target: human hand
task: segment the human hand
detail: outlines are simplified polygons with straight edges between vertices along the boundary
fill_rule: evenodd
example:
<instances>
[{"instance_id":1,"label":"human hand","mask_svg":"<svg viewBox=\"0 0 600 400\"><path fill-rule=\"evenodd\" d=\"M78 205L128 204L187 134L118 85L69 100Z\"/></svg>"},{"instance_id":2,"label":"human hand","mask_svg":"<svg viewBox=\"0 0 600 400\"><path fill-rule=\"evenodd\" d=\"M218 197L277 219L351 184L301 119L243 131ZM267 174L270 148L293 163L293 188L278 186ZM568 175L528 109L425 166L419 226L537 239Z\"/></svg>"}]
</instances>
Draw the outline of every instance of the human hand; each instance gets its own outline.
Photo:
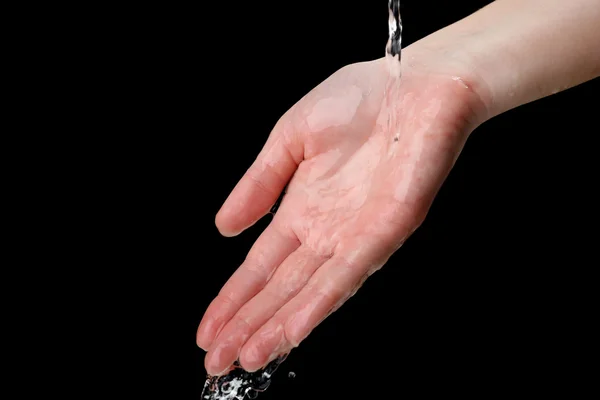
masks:
<instances>
[{"instance_id":1,"label":"human hand","mask_svg":"<svg viewBox=\"0 0 600 400\"><path fill-rule=\"evenodd\" d=\"M398 81L390 76L390 65L386 59L350 65L339 70L292 107L278 122L256 160L234 189L216 217L216 225L224 236L235 236L266 215L288 182L286 194L273 220L257 240L243 263L224 286L207 310L198 330L197 345L208 351L204 365L210 375L224 375L237 358L247 371L257 370L281 354L291 351L322 321L352 296L367 278L381 267L423 221L434 197L456 160L469 134L484 118L485 106L472 87L466 69L450 67L428 55L413 53L410 49L403 51L402 79Z\"/></svg>"}]
</instances>

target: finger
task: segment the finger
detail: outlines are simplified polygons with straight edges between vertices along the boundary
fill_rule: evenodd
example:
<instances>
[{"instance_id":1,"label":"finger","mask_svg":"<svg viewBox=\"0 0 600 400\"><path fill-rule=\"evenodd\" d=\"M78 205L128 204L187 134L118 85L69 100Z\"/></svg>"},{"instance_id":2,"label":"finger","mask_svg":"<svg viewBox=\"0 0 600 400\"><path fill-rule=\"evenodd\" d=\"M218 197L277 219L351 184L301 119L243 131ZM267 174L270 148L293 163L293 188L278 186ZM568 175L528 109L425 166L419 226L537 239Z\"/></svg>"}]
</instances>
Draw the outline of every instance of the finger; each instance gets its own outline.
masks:
<instances>
[{"instance_id":1,"label":"finger","mask_svg":"<svg viewBox=\"0 0 600 400\"><path fill-rule=\"evenodd\" d=\"M215 222L220 232L225 236L234 236L251 226L266 214L277 199L297 168L303 157L303 147L294 134L292 129L286 119L282 119L277 125L255 161L235 187L217 214Z\"/></svg>"},{"instance_id":2,"label":"finger","mask_svg":"<svg viewBox=\"0 0 600 400\"><path fill-rule=\"evenodd\" d=\"M216 375L226 370L238 359L241 348L248 338L254 333L303 288L315 271L326 261L328 257L319 255L309 248L301 246L298 250L291 254L277 269L272 277L262 291L261 291L243 306L239 310L221 331L206 355L205 364L207 372L212 375Z\"/></svg>"},{"instance_id":3,"label":"finger","mask_svg":"<svg viewBox=\"0 0 600 400\"><path fill-rule=\"evenodd\" d=\"M226 283L209 306L199 326L197 336L197 343L200 348L208 350L214 339L225 324L235 315L239 308L252 298L265 286L273 272L288 256L300 246L300 242L292 232L278 225L275 218L259 237L252 247L245 260Z\"/></svg>"},{"instance_id":4,"label":"finger","mask_svg":"<svg viewBox=\"0 0 600 400\"><path fill-rule=\"evenodd\" d=\"M245 343L240 353L240 362L244 368L250 371L255 371L274 359L279 355L287 353L296 346L323 320L346 300L353 295L374 268L360 257L346 257L337 254L314 273L307 285L291 300L283 307Z\"/></svg>"}]
</instances>

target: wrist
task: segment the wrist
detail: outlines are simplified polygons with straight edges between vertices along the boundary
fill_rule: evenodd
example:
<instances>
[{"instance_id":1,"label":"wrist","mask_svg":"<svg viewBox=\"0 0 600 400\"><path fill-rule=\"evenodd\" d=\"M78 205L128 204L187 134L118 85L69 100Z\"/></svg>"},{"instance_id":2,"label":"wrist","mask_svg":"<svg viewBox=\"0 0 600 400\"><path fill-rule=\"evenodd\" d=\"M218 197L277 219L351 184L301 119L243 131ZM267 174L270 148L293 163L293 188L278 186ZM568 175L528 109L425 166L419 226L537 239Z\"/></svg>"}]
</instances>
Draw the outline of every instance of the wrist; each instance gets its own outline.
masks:
<instances>
[{"instance_id":1,"label":"wrist","mask_svg":"<svg viewBox=\"0 0 600 400\"><path fill-rule=\"evenodd\" d=\"M418 71L425 74L441 76L453 82L458 93L461 93L460 99L466 103L471 111L469 117L473 129L497 114L493 102L490 86L478 69L475 61L468 52L455 45L450 41L438 38L428 37L405 48L402 53L403 71Z\"/></svg>"},{"instance_id":2,"label":"wrist","mask_svg":"<svg viewBox=\"0 0 600 400\"><path fill-rule=\"evenodd\" d=\"M600 16L597 0L558 1L532 0L497 0L469 16L426 37L408 47L419 53L431 54L441 60L438 64L458 75L471 84L474 91L487 109L481 116L485 120L519 106L577 85L600 75L600 32L597 28Z\"/></svg>"}]
</instances>

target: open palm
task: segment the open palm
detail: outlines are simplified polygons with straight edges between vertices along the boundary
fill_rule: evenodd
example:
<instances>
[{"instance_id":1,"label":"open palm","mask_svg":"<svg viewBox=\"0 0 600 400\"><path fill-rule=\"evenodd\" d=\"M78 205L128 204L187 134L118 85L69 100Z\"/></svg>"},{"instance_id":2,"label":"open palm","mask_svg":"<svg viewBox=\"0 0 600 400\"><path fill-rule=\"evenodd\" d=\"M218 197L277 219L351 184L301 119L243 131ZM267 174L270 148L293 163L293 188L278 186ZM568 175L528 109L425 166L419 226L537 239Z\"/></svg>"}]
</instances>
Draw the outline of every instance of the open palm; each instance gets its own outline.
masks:
<instances>
[{"instance_id":1,"label":"open palm","mask_svg":"<svg viewBox=\"0 0 600 400\"><path fill-rule=\"evenodd\" d=\"M286 194L272 221L255 243L245 260L210 305L199 327L198 345L208 351L205 363L209 375L225 374L237 358L247 371L257 370L271 360L295 347L324 319L354 294L368 276L380 268L422 222L437 192L453 165L470 131L474 128L473 112L478 102L469 86L461 79L450 74L432 73L415 66L403 66L401 81L391 77L386 59L345 66L304 97L280 119L256 160L235 188L217 215L216 224L222 234L233 237L266 215L287 184Z\"/></svg>"}]
</instances>

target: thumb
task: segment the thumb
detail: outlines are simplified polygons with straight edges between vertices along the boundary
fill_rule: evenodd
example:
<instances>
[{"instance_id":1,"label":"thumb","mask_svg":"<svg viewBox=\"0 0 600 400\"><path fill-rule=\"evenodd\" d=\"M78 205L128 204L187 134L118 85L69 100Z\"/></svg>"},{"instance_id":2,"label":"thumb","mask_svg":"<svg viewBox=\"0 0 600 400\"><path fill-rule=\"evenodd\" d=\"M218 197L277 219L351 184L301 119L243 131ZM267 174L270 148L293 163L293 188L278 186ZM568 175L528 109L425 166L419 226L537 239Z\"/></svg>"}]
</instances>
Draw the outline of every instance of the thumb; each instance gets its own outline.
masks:
<instances>
[{"instance_id":1,"label":"thumb","mask_svg":"<svg viewBox=\"0 0 600 400\"><path fill-rule=\"evenodd\" d=\"M303 158L303 146L291 125L282 118L275 127L257 158L235 187L217 214L215 222L221 234L225 236L234 236L251 226L268 213L293 175Z\"/></svg>"}]
</instances>

